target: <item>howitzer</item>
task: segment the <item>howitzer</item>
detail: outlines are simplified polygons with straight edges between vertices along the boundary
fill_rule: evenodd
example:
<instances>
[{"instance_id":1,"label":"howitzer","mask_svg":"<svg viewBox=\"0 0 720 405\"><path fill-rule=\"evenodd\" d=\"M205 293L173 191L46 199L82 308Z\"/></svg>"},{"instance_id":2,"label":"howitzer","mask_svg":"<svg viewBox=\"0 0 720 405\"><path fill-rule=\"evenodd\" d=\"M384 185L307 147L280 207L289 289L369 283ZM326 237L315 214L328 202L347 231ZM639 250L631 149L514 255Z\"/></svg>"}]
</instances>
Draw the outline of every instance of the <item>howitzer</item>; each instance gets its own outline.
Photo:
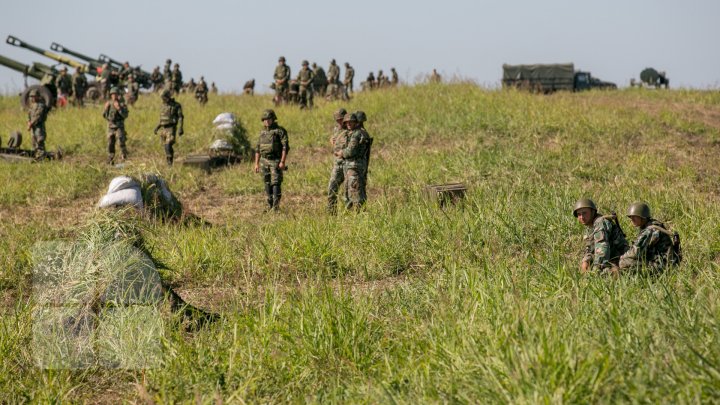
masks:
<instances>
[{"instance_id":1,"label":"howitzer","mask_svg":"<svg viewBox=\"0 0 720 405\"><path fill-rule=\"evenodd\" d=\"M151 74L141 69L140 66L131 67L131 68L135 74L137 83L144 89L151 89L153 84L151 79ZM102 53L98 58L101 62L106 63L114 69L121 71L124 69L124 64L119 61L108 56Z\"/></svg>"},{"instance_id":2,"label":"howitzer","mask_svg":"<svg viewBox=\"0 0 720 405\"><path fill-rule=\"evenodd\" d=\"M18 72L22 73L24 77L31 77L40 81L40 84L28 86L26 82L26 88L20 95L22 107L28 108L30 102L28 94L32 90L37 90L48 106L54 106L57 95L57 90L53 82L59 73L52 67L36 62L31 65L27 65L9 58L0 55L0 64Z\"/></svg>"},{"instance_id":3,"label":"howitzer","mask_svg":"<svg viewBox=\"0 0 720 405\"><path fill-rule=\"evenodd\" d=\"M102 69L103 63L99 60L69 49L57 43L53 42L50 47L52 51L65 53L87 62L95 71L99 73Z\"/></svg>"}]
</instances>

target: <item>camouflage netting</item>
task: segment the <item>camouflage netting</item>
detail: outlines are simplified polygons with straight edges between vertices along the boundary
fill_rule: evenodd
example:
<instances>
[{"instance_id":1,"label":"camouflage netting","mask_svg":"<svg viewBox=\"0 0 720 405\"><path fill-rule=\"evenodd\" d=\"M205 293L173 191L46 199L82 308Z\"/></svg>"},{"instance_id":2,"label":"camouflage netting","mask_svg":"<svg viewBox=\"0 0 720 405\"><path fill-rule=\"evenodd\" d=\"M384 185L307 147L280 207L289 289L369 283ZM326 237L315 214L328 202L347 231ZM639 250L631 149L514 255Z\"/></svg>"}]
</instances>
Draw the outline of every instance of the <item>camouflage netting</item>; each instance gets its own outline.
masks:
<instances>
[{"instance_id":1,"label":"camouflage netting","mask_svg":"<svg viewBox=\"0 0 720 405\"><path fill-rule=\"evenodd\" d=\"M231 113L221 113L213 121L213 142L210 147L210 153L225 153L229 149L237 155L242 156L249 156L252 151L250 143L247 137L247 131L243 126L241 121L237 119L235 115Z\"/></svg>"}]
</instances>

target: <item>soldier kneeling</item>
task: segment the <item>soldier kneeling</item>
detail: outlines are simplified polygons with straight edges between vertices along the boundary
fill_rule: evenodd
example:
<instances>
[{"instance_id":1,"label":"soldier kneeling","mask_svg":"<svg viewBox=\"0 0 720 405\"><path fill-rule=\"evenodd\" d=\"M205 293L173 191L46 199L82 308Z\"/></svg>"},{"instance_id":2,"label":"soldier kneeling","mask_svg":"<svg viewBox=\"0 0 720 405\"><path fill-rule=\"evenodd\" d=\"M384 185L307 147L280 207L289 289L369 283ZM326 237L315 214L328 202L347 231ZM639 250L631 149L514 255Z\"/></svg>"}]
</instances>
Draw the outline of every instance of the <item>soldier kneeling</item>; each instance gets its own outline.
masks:
<instances>
[{"instance_id":1,"label":"soldier kneeling","mask_svg":"<svg viewBox=\"0 0 720 405\"><path fill-rule=\"evenodd\" d=\"M678 235L667 230L664 224L652 218L649 206L642 202L636 202L630 206L627 216L635 227L639 229L639 234L628 251L621 256L619 265L621 270L640 271L644 265L650 274L660 274L666 267L679 264L681 260L680 244Z\"/></svg>"},{"instance_id":2,"label":"soldier kneeling","mask_svg":"<svg viewBox=\"0 0 720 405\"><path fill-rule=\"evenodd\" d=\"M606 271L616 275L620 256L627 250L627 242L624 234L614 214L604 216L598 212L595 203L589 199L579 199L573 209L573 214L581 224L587 226L584 237L585 247L584 254L580 266L581 272L586 273L591 270Z\"/></svg>"}]
</instances>

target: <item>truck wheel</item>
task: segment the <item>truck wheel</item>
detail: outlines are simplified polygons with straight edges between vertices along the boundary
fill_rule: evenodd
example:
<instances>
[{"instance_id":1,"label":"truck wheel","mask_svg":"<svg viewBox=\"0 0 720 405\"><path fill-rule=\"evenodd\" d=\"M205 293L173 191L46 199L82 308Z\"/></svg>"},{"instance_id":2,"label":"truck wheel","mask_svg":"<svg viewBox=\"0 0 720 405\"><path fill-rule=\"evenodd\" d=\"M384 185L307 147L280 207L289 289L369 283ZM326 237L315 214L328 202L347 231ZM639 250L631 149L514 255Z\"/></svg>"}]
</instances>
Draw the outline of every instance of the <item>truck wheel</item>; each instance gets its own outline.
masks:
<instances>
[{"instance_id":1,"label":"truck wheel","mask_svg":"<svg viewBox=\"0 0 720 405\"><path fill-rule=\"evenodd\" d=\"M86 100L90 100L92 102L97 102L101 95L98 87L96 83L92 83L94 84L90 84L85 93L85 98Z\"/></svg>"},{"instance_id":2,"label":"truck wheel","mask_svg":"<svg viewBox=\"0 0 720 405\"><path fill-rule=\"evenodd\" d=\"M45 103L45 104L51 108L55 106L55 98L48 88L42 85L34 85L29 87L21 93L21 104L25 109L29 109L30 104L29 93L31 90L35 90L39 92Z\"/></svg>"}]
</instances>

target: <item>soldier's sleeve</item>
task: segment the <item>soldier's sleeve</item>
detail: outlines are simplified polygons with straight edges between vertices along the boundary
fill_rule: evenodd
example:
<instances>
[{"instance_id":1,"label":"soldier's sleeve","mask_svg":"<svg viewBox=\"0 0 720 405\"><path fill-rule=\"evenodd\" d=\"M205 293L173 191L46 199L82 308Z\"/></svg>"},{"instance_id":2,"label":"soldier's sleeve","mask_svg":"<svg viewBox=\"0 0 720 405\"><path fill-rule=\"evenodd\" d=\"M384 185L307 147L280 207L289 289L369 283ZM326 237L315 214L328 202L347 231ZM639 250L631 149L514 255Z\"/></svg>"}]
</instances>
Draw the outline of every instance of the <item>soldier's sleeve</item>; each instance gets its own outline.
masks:
<instances>
[{"instance_id":1,"label":"soldier's sleeve","mask_svg":"<svg viewBox=\"0 0 720 405\"><path fill-rule=\"evenodd\" d=\"M623 268L629 267L640 262L645 258L652 235L652 231L646 229L641 232L625 254L623 254L620 259L620 267Z\"/></svg>"},{"instance_id":2,"label":"soldier's sleeve","mask_svg":"<svg viewBox=\"0 0 720 405\"><path fill-rule=\"evenodd\" d=\"M289 152L290 148L289 143L289 139L287 131L283 128L281 131L281 135L280 140L282 147L282 148L286 153L287 154Z\"/></svg>"},{"instance_id":3,"label":"soldier's sleeve","mask_svg":"<svg viewBox=\"0 0 720 405\"><path fill-rule=\"evenodd\" d=\"M606 226L605 221L602 221L595 226L592 236L594 244L593 259L593 266L602 269L610 266L610 243L609 237L610 237L609 227Z\"/></svg>"},{"instance_id":4,"label":"soldier's sleeve","mask_svg":"<svg viewBox=\"0 0 720 405\"><path fill-rule=\"evenodd\" d=\"M351 134L350 138L346 147L342 152L342 156L346 159L355 157L358 151L360 144L360 140L358 135L360 131L356 131Z\"/></svg>"}]
</instances>

